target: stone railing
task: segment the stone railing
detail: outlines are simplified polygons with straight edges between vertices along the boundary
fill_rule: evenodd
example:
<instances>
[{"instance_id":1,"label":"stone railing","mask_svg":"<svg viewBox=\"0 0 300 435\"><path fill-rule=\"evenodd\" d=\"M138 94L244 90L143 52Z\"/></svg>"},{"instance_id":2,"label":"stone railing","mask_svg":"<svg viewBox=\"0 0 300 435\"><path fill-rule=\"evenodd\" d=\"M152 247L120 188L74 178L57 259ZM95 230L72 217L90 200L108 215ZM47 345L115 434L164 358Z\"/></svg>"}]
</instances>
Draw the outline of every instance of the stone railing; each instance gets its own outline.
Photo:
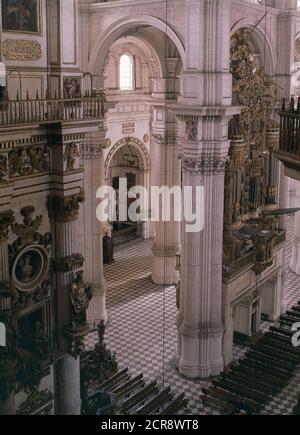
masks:
<instances>
[{"instance_id":1,"label":"stone railing","mask_svg":"<svg viewBox=\"0 0 300 435\"><path fill-rule=\"evenodd\" d=\"M256 253L252 252L234 261L229 264L223 264L223 280L226 282L238 275L247 269L250 269L255 263L255 254Z\"/></svg>"},{"instance_id":2,"label":"stone railing","mask_svg":"<svg viewBox=\"0 0 300 435\"><path fill-rule=\"evenodd\" d=\"M25 124L42 124L62 122L68 122L99 119L104 117L104 105L103 98L99 97L83 97L72 99L50 99L20 100L0 102L0 127L6 127Z\"/></svg>"}]
</instances>

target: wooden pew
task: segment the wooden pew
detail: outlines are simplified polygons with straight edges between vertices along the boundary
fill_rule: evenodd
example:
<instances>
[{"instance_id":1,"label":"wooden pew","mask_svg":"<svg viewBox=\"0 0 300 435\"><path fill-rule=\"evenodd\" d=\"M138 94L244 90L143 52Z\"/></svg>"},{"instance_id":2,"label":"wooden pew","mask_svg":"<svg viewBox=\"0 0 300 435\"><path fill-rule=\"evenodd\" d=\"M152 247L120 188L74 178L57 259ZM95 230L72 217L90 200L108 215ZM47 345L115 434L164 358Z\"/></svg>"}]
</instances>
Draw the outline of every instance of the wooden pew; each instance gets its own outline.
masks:
<instances>
[{"instance_id":1,"label":"wooden pew","mask_svg":"<svg viewBox=\"0 0 300 435\"><path fill-rule=\"evenodd\" d=\"M230 370L235 373L241 374L254 382L256 379L267 384L268 385L272 385L272 387L278 391L282 389L287 385L287 381L282 381L275 377L253 368L248 367L244 367L240 365L236 365L238 366L232 366Z\"/></svg>"},{"instance_id":2,"label":"wooden pew","mask_svg":"<svg viewBox=\"0 0 300 435\"><path fill-rule=\"evenodd\" d=\"M236 407L237 410L245 409L248 413L254 413L258 412L261 408L261 404L254 401L236 393L230 392L226 390L221 387L216 387L208 390L202 389L205 394L212 396L218 399L222 398L232 405Z\"/></svg>"},{"instance_id":3,"label":"wooden pew","mask_svg":"<svg viewBox=\"0 0 300 435\"><path fill-rule=\"evenodd\" d=\"M216 408L224 413L232 415L239 411L238 408L230 404L223 399L215 397L208 395L210 394L208 391L207 395L206 395L202 397L202 401L204 404L206 403L211 406Z\"/></svg>"},{"instance_id":4,"label":"wooden pew","mask_svg":"<svg viewBox=\"0 0 300 435\"><path fill-rule=\"evenodd\" d=\"M247 359L243 360L239 360L239 363L241 366L253 368L266 373L266 375L270 375L270 374L278 379L285 381L286 381L290 378L290 374L286 373L279 372L270 367L269 364L264 363L264 362Z\"/></svg>"},{"instance_id":5,"label":"wooden pew","mask_svg":"<svg viewBox=\"0 0 300 435\"><path fill-rule=\"evenodd\" d=\"M262 393L261 393L257 391L252 388L246 387L243 385L239 385L229 381L219 380L221 381L215 381L211 382L217 387L223 388L224 389L232 393L236 393L254 401L260 404L264 404L269 401L272 397L272 396Z\"/></svg>"},{"instance_id":6,"label":"wooden pew","mask_svg":"<svg viewBox=\"0 0 300 435\"><path fill-rule=\"evenodd\" d=\"M97 386L101 390L106 390L106 389L111 387L124 380L125 379L129 379L129 369L127 368L119 372L106 381L105 381Z\"/></svg>"},{"instance_id":7,"label":"wooden pew","mask_svg":"<svg viewBox=\"0 0 300 435\"><path fill-rule=\"evenodd\" d=\"M269 384L266 384L262 382L257 379L249 379L247 376L236 373L230 372L222 374L221 375L221 379L228 380L240 385L244 385L247 387L251 387L256 390L263 393L268 394L272 396L274 395L274 393L278 392L278 387L274 392L274 387Z\"/></svg>"},{"instance_id":8,"label":"wooden pew","mask_svg":"<svg viewBox=\"0 0 300 435\"><path fill-rule=\"evenodd\" d=\"M284 350L281 348L275 348L270 345L266 343L259 343L255 346L252 346L251 349L260 351L270 355L274 356L278 355L279 358L284 359L295 365L299 364L300 363L300 359L298 355L289 350Z\"/></svg>"},{"instance_id":9,"label":"wooden pew","mask_svg":"<svg viewBox=\"0 0 300 435\"><path fill-rule=\"evenodd\" d=\"M295 362L289 362L288 360L284 360L283 356L277 355L279 356L274 356L269 354L264 350L254 349L256 350L251 350L247 353L246 354L247 357L252 358L259 360L265 361L278 368L278 370L283 370L289 372L287 373L292 373L295 369Z\"/></svg>"},{"instance_id":10,"label":"wooden pew","mask_svg":"<svg viewBox=\"0 0 300 435\"><path fill-rule=\"evenodd\" d=\"M173 399L169 405L162 410L159 414L160 415L170 416L175 415L180 411L185 409L188 405L188 402L184 394L180 394Z\"/></svg>"},{"instance_id":11,"label":"wooden pew","mask_svg":"<svg viewBox=\"0 0 300 435\"><path fill-rule=\"evenodd\" d=\"M128 413L135 408L141 403L145 402L151 395L159 393L158 392L157 381L153 381L153 382L146 386L128 399L121 403L121 408L124 412L126 414Z\"/></svg>"},{"instance_id":12,"label":"wooden pew","mask_svg":"<svg viewBox=\"0 0 300 435\"><path fill-rule=\"evenodd\" d=\"M147 403L144 406L134 413L134 415L150 415L154 412L158 410L165 404L172 399L171 391L170 387L168 387L157 395L151 400Z\"/></svg>"}]
</instances>

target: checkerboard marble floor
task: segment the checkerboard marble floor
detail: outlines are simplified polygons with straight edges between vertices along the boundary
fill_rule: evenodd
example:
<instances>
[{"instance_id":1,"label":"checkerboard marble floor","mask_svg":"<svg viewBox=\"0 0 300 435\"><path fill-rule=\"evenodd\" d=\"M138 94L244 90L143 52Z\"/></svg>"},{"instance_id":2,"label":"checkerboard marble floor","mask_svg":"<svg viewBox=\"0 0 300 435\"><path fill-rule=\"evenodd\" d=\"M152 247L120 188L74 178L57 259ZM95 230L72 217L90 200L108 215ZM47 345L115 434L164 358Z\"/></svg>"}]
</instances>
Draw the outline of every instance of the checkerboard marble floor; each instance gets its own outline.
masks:
<instances>
[{"instance_id":1,"label":"checkerboard marble floor","mask_svg":"<svg viewBox=\"0 0 300 435\"><path fill-rule=\"evenodd\" d=\"M217 410L202 404L200 397L202 388L210 386L210 381L188 380L180 376L175 367L175 358L177 342L177 332L175 324L176 316L176 293L174 287L164 287L155 285L151 280L152 248L152 241L137 240L120 246L115 251L115 263L105 266L105 275L108 285L108 293L107 298L109 317L109 323L106 334L106 342L111 351L116 353L120 368L128 367L133 376L142 373L149 380L157 379L161 385L169 385L175 394L184 392L189 402L189 412L194 415L211 415L218 414ZM288 387L265 408L264 413L269 414L291 414L297 398L300 393L300 369ZM290 273L288 280L288 304L293 305L300 297L300 278ZM234 351L234 359L243 358L247 348L236 344ZM87 341L87 347L93 347L97 340L97 334L89 334Z\"/></svg>"}]
</instances>

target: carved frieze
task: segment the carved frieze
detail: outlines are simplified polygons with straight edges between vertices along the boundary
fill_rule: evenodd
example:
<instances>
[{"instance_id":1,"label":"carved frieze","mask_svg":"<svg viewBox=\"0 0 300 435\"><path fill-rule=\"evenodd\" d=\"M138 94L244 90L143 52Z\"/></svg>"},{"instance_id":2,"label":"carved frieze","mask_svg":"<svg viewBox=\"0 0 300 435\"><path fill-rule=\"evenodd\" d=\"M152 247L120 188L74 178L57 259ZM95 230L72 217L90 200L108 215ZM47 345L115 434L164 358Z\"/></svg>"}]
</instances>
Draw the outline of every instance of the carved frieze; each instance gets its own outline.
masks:
<instances>
[{"instance_id":1,"label":"carved frieze","mask_svg":"<svg viewBox=\"0 0 300 435\"><path fill-rule=\"evenodd\" d=\"M42 52L41 45L37 41L27 40L19 40L21 39L13 40L8 39L3 41L2 46L2 52L5 59L11 61L37 61L42 57Z\"/></svg>"},{"instance_id":2,"label":"carved frieze","mask_svg":"<svg viewBox=\"0 0 300 435\"><path fill-rule=\"evenodd\" d=\"M61 258L56 258L51 261L52 268L54 272L69 272L82 268L84 263L84 257L80 254L73 254L73 255Z\"/></svg>"},{"instance_id":3,"label":"carved frieze","mask_svg":"<svg viewBox=\"0 0 300 435\"><path fill-rule=\"evenodd\" d=\"M49 172L50 164L50 155L48 146L41 146L35 147L22 148L14 150L9 153L9 173L10 177L18 177L41 173L45 173Z\"/></svg>"},{"instance_id":4,"label":"carved frieze","mask_svg":"<svg viewBox=\"0 0 300 435\"><path fill-rule=\"evenodd\" d=\"M81 146L80 153L80 157L84 160L89 160L98 159L102 158L103 154L103 148L107 147L100 144L88 143L82 143Z\"/></svg>"},{"instance_id":5,"label":"carved frieze","mask_svg":"<svg viewBox=\"0 0 300 435\"><path fill-rule=\"evenodd\" d=\"M225 174L226 169L226 165L227 159L218 157L202 155L197 158L188 158L182 155L182 166L183 172L189 175L218 175Z\"/></svg>"},{"instance_id":6,"label":"carved frieze","mask_svg":"<svg viewBox=\"0 0 300 435\"><path fill-rule=\"evenodd\" d=\"M18 237L19 241L19 246L22 247L32 243L35 241L35 234L42 224L43 218L41 215L33 219L32 216L36 209L32 206L28 206L21 209L20 213L23 218L23 224L17 224L12 225L12 232Z\"/></svg>"},{"instance_id":7,"label":"carved frieze","mask_svg":"<svg viewBox=\"0 0 300 435\"><path fill-rule=\"evenodd\" d=\"M7 156L3 155L0 155L0 183L4 181L5 181L5 179L8 174L8 160Z\"/></svg>"},{"instance_id":8,"label":"carved frieze","mask_svg":"<svg viewBox=\"0 0 300 435\"><path fill-rule=\"evenodd\" d=\"M186 138L190 141L196 141L198 137L198 121L196 120L190 120L186 121Z\"/></svg>"},{"instance_id":9,"label":"carved frieze","mask_svg":"<svg viewBox=\"0 0 300 435\"><path fill-rule=\"evenodd\" d=\"M15 221L14 214L12 211L8 211L6 212L0 213L0 243L1 243L7 240L9 231L9 228L14 222Z\"/></svg>"},{"instance_id":10,"label":"carved frieze","mask_svg":"<svg viewBox=\"0 0 300 435\"><path fill-rule=\"evenodd\" d=\"M80 204L84 202L85 198L84 194L82 191L78 194L65 197L48 197L48 208L50 220L54 222L58 222L62 223L71 222L77 220L80 206Z\"/></svg>"}]
</instances>

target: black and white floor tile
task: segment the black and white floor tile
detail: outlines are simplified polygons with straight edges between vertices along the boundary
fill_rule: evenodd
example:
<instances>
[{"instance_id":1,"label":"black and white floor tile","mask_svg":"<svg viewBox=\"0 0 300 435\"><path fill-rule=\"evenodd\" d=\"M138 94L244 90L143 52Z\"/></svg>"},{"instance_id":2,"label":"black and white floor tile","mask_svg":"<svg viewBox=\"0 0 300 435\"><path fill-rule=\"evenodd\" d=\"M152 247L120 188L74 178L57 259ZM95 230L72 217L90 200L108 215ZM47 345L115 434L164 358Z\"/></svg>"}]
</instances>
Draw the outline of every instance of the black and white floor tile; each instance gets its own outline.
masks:
<instances>
[{"instance_id":1,"label":"black and white floor tile","mask_svg":"<svg viewBox=\"0 0 300 435\"><path fill-rule=\"evenodd\" d=\"M157 379L160 384L170 386L175 394L184 392L189 402L190 413L196 415L210 415L219 413L210 407L202 404L201 397L202 388L210 386L210 381L188 380L179 375L175 366L175 358L177 342L176 319L176 293L174 287L163 288L154 284L151 280L152 250L152 241L135 240L119 247L115 250L115 263L105 266L105 275L108 285L108 291L107 300L109 316L109 323L106 335L106 342L111 351L117 354L120 369L128 366L132 375L143 373L148 380ZM265 408L264 413L271 414L291 414L297 398L300 393L300 370L288 387ZM288 278L288 305L293 305L300 297L300 277L290 274ZM235 344L234 353L234 359L243 358L247 348ZM97 334L90 334L87 339L87 346L92 347L97 339Z\"/></svg>"}]
</instances>

